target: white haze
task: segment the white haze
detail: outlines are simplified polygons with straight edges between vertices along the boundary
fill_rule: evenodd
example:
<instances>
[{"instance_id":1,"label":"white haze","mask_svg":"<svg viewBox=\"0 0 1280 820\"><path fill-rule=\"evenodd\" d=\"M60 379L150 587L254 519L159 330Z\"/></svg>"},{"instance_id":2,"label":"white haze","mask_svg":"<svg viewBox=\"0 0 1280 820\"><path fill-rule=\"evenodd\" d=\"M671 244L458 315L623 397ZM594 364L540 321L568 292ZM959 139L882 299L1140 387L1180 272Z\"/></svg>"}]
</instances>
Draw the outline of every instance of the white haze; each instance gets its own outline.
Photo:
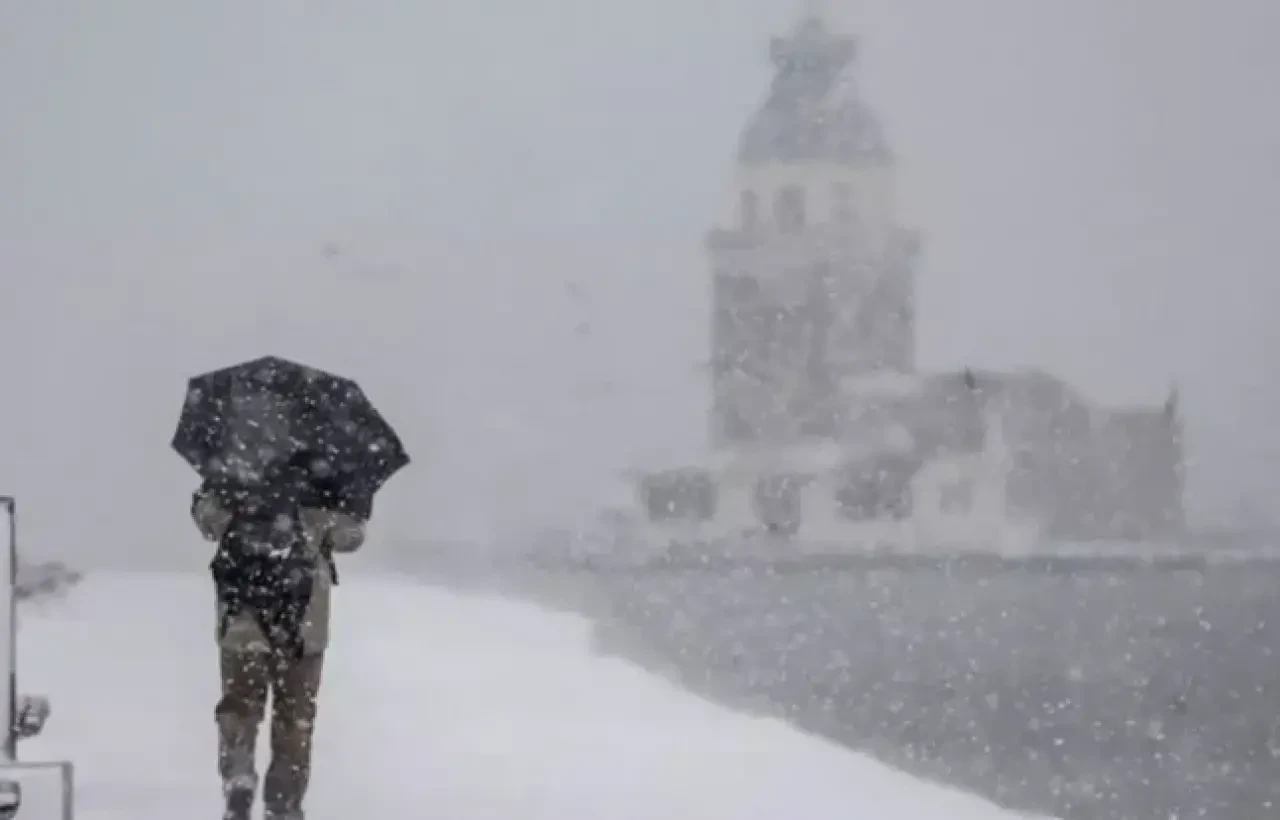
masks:
<instances>
[{"instance_id":1,"label":"white haze","mask_svg":"<svg viewBox=\"0 0 1280 820\"><path fill-rule=\"evenodd\" d=\"M381 496L377 525L384 537L510 537L535 523L571 519L608 495L621 467L695 460L704 446L704 394L696 364L706 352L707 280L699 236L724 208L736 134L769 80L765 41L800 11L783 0L409 2L405 0L64 0L0 5L0 336L6 352L0 404L0 490L21 496L30 550L92 563L155 563L199 549L185 514L194 476L166 447L187 375L239 359L274 352L358 377L402 433L416 460ZM1264 499L1278 487L1280 387L1276 366L1280 190L1280 118L1273 96L1280 6L1269 0L1092 0L1041 4L1015 0L860 0L841 5L839 19L862 35L866 94L883 114L901 160L903 209L929 241L919 293L923 367L1045 365L1104 402L1162 401L1170 379L1179 379L1191 428L1193 513L1229 520L1242 494Z\"/></svg>"}]
</instances>

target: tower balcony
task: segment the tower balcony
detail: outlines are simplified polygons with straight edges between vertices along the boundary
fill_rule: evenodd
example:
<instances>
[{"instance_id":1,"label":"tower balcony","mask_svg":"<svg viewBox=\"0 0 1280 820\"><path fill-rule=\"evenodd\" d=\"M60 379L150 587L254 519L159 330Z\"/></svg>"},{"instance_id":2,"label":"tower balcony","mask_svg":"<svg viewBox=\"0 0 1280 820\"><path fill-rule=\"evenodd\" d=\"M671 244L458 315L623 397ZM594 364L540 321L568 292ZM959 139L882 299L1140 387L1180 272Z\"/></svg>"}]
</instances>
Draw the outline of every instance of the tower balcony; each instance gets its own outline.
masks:
<instances>
[{"instance_id":1,"label":"tower balcony","mask_svg":"<svg viewBox=\"0 0 1280 820\"><path fill-rule=\"evenodd\" d=\"M846 225L812 225L799 232L787 232L764 228L752 230L718 228L710 230L705 236L704 243L716 268L743 272L758 276L783 275L798 268L806 268L822 264L843 267L866 265L878 268L899 266L910 263L918 253L920 245L918 231L894 228L889 236L876 242L860 231L852 230Z\"/></svg>"}]
</instances>

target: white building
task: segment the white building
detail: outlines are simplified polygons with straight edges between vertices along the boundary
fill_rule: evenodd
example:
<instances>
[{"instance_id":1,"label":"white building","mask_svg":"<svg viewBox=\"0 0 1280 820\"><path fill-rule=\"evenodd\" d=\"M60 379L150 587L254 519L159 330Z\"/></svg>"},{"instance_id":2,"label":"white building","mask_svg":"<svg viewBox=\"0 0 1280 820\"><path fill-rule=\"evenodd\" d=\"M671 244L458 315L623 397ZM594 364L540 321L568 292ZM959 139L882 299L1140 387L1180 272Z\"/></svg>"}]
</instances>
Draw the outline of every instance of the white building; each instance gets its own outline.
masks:
<instances>
[{"instance_id":1,"label":"white building","mask_svg":"<svg viewBox=\"0 0 1280 820\"><path fill-rule=\"evenodd\" d=\"M665 549L671 542L747 550L763 543L774 549L1026 549L1039 538L1150 537L1182 528L1182 428L1172 399L1162 407L1115 410L1091 406L1057 378L1040 372L923 374L916 373L914 301L919 235L896 221L894 162L875 115L858 96L854 80L856 44L811 15L770 45L776 75L764 101L741 134L735 183L724 223L707 234L712 286L710 463L639 475L632 540Z\"/></svg>"}]
</instances>

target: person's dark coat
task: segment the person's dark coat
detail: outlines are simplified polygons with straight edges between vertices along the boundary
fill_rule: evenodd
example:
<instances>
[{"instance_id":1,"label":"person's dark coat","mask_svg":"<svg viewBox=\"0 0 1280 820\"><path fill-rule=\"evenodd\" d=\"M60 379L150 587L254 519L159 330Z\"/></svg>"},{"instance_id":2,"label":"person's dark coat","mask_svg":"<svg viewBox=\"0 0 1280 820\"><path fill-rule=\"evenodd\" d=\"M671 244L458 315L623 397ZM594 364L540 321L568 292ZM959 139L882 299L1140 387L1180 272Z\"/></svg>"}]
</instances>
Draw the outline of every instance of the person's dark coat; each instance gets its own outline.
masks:
<instances>
[{"instance_id":1,"label":"person's dark coat","mask_svg":"<svg viewBox=\"0 0 1280 820\"><path fill-rule=\"evenodd\" d=\"M301 633L305 654L318 654L328 646L332 588L335 581L331 557L335 554L355 552L364 544L365 524L362 519L349 513L317 506L303 506L298 513L308 551L314 555L316 571L312 597L302 622ZM226 533L233 515L219 501L216 493L197 493L192 506L192 518L206 541L219 541ZM221 648L228 651L238 651L266 646L266 640L252 611L244 610L239 613L218 640ZM215 635L222 623L226 609L220 602L215 612Z\"/></svg>"}]
</instances>

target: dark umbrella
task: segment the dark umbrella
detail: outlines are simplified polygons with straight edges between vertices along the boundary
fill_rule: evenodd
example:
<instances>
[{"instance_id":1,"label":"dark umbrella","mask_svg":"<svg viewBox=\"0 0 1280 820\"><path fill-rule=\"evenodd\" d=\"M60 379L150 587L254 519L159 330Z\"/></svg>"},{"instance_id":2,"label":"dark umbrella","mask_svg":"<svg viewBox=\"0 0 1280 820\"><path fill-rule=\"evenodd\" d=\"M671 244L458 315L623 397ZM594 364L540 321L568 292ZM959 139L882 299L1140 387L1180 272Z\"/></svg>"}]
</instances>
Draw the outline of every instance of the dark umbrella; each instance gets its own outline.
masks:
<instances>
[{"instance_id":1,"label":"dark umbrella","mask_svg":"<svg viewBox=\"0 0 1280 820\"><path fill-rule=\"evenodd\" d=\"M292 472L303 463L347 495L370 499L380 486L410 461L401 441L354 381L277 357L265 357L194 377L189 381L187 396L171 445L207 482L229 482L239 486L272 484L284 472Z\"/></svg>"}]
</instances>

